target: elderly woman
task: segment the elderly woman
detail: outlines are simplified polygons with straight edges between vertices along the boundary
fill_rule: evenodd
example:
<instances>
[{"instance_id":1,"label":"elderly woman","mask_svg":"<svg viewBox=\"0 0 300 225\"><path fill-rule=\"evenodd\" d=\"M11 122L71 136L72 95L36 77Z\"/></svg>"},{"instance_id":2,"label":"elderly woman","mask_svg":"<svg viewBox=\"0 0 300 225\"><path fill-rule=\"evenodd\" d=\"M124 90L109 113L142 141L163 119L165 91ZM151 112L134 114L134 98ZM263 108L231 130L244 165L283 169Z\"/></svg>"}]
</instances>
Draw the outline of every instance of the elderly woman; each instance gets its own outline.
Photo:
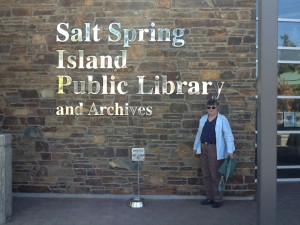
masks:
<instances>
[{"instance_id":1,"label":"elderly woman","mask_svg":"<svg viewBox=\"0 0 300 225\"><path fill-rule=\"evenodd\" d=\"M216 99L210 99L207 103L207 114L203 115L200 119L199 124L198 131L195 138L193 149L195 156L200 156L200 160L203 177L204 189L205 189L206 199L201 202L202 205L212 205L213 208L218 208L222 206L223 200L223 193L218 191L218 183L220 179L220 175L218 171L219 167L228 156L233 157L233 153L235 150L234 139L230 125L227 118L223 115L218 112L218 108L219 104Z\"/></svg>"}]
</instances>

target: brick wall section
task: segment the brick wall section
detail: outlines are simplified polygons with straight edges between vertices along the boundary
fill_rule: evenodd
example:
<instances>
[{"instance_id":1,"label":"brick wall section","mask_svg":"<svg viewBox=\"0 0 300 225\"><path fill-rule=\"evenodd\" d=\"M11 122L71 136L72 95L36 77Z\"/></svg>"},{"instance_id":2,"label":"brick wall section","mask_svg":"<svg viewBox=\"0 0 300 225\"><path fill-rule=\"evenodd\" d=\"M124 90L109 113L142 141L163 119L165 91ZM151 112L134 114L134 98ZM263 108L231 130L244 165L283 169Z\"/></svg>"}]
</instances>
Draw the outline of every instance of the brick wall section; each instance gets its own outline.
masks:
<instances>
[{"instance_id":1,"label":"brick wall section","mask_svg":"<svg viewBox=\"0 0 300 225\"><path fill-rule=\"evenodd\" d=\"M76 1L62 0L9 0L1 2L0 17L1 29L0 40L1 90L0 119L2 132L13 134L13 192L91 193L96 194L129 194L136 193L137 172L135 163L131 162L131 147L142 147L146 148L146 159L141 165L141 194L188 195L203 194L201 175L199 161L192 156L192 147L200 116L205 112L206 95L190 95L186 92L182 95L138 95L133 84L139 76L143 75L148 80L154 81L155 75L166 75L168 80L205 81L225 81L220 98L223 113L229 118L236 141L236 155L239 161L236 173L228 184L226 195L237 196L250 196L254 194L255 152L255 50L255 0L151 0L130 1L80 0ZM127 69L58 69L58 49L66 50L67 54L74 54L81 49L88 55L105 54L115 55L124 48L121 43L109 43L105 41L91 43L55 42L57 23L69 23L71 27L83 28L86 22L106 29L111 22L120 22L124 28L148 28L151 21L156 23L156 27L185 28L185 45L180 48L174 48L168 43L134 42L128 50ZM58 75L68 75L79 81L85 80L88 74L99 80L102 75L115 76L117 81L128 81L132 89L127 95L76 95L71 87L64 96L57 94ZM97 106L129 103L135 106L152 106L153 111L151 116L120 116L56 115L56 107L63 105L78 105L80 101L87 107L94 102Z\"/></svg>"}]
</instances>

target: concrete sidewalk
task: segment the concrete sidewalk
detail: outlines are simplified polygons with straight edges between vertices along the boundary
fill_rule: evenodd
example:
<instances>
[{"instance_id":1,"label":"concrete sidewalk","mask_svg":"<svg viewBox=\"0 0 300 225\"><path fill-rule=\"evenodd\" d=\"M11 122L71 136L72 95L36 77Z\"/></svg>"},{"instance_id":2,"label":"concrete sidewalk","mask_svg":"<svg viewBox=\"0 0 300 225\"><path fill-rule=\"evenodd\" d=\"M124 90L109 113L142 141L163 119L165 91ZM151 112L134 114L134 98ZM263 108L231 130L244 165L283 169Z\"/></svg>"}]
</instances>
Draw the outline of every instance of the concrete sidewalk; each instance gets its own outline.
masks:
<instances>
[{"instance_id":1,"label":"concrete sidewalk","mask_svg":"<svg viewBox=\"0 0 300 225\"><path fill-rule=\"evenodd\" d=\"M152 199L145 198L146 205L142 208L136 209L127 206L128 199L104 198L58 198L24 197L14 197L13 202L13 214L11 219L6 225L130 225L134 224L151 225L218 225L222 224L227 225L256 225L256 218L257 202L253 200L226 200L221 208L215 209L209 206L202 206L199 199L178 199L174 200ZM300 183L278 184L277 211L277 225L300 225Z\"/></svg>"}]
</instances>

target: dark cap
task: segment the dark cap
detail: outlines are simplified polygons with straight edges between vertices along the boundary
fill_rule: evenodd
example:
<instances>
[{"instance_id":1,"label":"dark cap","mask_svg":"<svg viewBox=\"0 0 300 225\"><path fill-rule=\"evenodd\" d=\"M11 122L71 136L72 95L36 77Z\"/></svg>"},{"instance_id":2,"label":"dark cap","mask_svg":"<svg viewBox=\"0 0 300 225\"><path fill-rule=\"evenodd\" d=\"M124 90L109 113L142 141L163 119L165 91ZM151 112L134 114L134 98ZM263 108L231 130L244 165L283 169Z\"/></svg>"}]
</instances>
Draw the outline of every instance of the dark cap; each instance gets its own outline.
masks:
<instances>
[{"instance_id":1,"label":"dark cap","mask_svg":"<svg viewBox=\"0 0 300 225\"><path fill-rule=\"evenodd\" d=\"M215 99L210 99L208 100L206 105L214 105L218 106L219 104L217 100Z\"/></svg>"}]
</instances>

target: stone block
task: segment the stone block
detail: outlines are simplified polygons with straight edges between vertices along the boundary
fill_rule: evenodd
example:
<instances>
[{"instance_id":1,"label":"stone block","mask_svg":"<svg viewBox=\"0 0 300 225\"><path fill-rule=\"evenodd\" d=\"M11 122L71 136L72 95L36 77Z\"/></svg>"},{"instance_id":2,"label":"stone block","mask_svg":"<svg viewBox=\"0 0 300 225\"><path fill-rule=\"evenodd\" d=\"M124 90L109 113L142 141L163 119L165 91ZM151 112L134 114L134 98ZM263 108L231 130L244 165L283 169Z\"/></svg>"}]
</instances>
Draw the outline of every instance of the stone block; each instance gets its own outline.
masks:
<instances>
[{"instance_id":1,"label":"stone block","mask_svg":"<svg viewBox=\"0 0 300 225\"><path fill-rule=\"evenodd\" d=\"M240 45L242 41L242 38L240 37L229 37L228 40L228 45Z\"/></svg>"},{"instance_id":2,"label":"stone block","mask_svg":"<svg viewBox=\"0 0 300 225\"><path fill-rule=\"evenodd\" d=\"M42 139L42 130L41 132L40 128L36 127L29 127L25 129L23 137L25 139Z\"/></svg>"},{"instance_id":3,"label":"stone block","mask_svg":"<svg viewBox=\"0 0 300 225\"><path fill-rule=\"evenodd\" d=\"M106 2L105 7L105 11L112 11L121 9L124 10L130 10L134 11L141 10L148 10L154 8L154 7L153 3L149 2L146 2L143 1L139 2Z\"/></svg>"},{"instance_id":4,"label":"stone block","mask_svg":"<svg viewBox=\"0 0 300 225\"><path fill-rule=\"evenodd\" d=\"M106 139L104 135L95 135L94 138L93 143L98 144L104 144L105 143L105 139Z\"/></svg>"},{"instance_id":5,"label":"stone block","mask_svg":"<svg viewBox=\"0 0 300 225\"><path fill-rule=\"evenodd\" d=\"M19 89L18 91L20 96L22 97L20 98L39 98L39 96L37 90L33 89L29 90L29 89L27 90L23 89Z\"/></svg>"},{"instance_id":6,"label":"stone block","mask_svg":"<svg viewBox=\"0 0 300 225\"><path fill-rule=\"evenodd\" d=\"M116 151L116 157L126 157L130 154L128 154L128 149L126 148L117 148Z\"/></svg>"},{"instance_id":7,"label":"stone block","mask_svg":"<svg viewBox=\"0 0 300 225\"><path fill-rule=\"evenodd\" d=\"M165 184L167 180L166 173L162 172L143 172L143 174L147 173L147 176L144 176L144 180L143 184L152 185L161 185Z\"/></svg>"},{"instance_id":8,"label":"stone block","mask_svg":"<svg viewBox=\"0 0 300 225\"><path fill-rule=\"evenodd\" d=\"M3 54L11 52L10 51L10 45L0 45L0 53Z\"/></svg>"},{"instance_id":9,"label":"stone block","mask_svg":"<svg viewBox=\"0 0 300 225\"><path fill-rule=\"evenodd\" d=\"M48 152L49 150L49 144L45 141L36 141L35 144L35 151L38 152Z\"/></svg>"},{"instance_id":10,"label":"stone block","mask_svg":"<svg viewBox=\"0 0 300 225\"><path fill-rule=\"evenodd\" d=\"M28 117L27 120L28 125L41 125L41 126L45 125L45 117Z\"/></svg>"},{"instance_id":11,"label":"stone block","mask_svg":"<svg viewBox=\"0 0 300 225\"><path fill-rule=\"evenodd\" d=\"M17 117L9 116L10 117L5 117L3 123L4 127L5 126L11 125L9 126L13 125L17 125L19 124L18 119Z\"/></svg>"},{"instance_id":12,"label":"stone block","mask_svg":"<svg viewBox=\"0 0 300 225\"><path fill-rule=\"evenodd\" d=\"M205 8L210 7L210 6L207 1L203 0L193 0L185 1L177 0L173 0L172 3L174 7L179 8L203 8L203 7Z\"/></svg>"},{"instance_id":13,"label":"stone block","mask_svg":"<svg viewBox=\"0 0 300 225\"><path fill-rule=\"evenodd\" d=\"M0 13L0 17L10 17L11 15L11 10L7 9L3 9L3 11L1 8Z\"/></svg>"},{"instance_id":14,"label":"stone block","mask_svg":"<svg viewBox=\"0 0 300 225\"><path fill-rule=\"evenodd\" d=\"M32 185L20 185L20 187L19 185L17 189L19 192L32 193L46 193L50 192L50 190L48 186L42 185L38 186Z\"/></svg>"},{"instance_id":15,"label":"stone block","mask_svg":"<svg viewBox=\"0 0 300 225\"><path fill-rule=\"evenodd\" d=\"M158 0L157 3L158 7L161 8L165 8L169 9L171 6L171 0Z\"/></svg>"},{"instance_id":16,"label":"stone block","mask_svg":"<svg viewBox=\"0 0 300 225\"><path fill-rule=\"evenodd\" d=\"M46 64L50 65L48 64L56 65L58 60L56 55L52 54L40 54L34 59L34 63L37 64Z\"/></svg>"},{"instance_id":17,"label":"stone block","mask_svg":"<svg viewBox=\"0 0 300 225\"><path fill-rule=\"evenodd\" d=\"M92 179L86 179L85 184L88 186L102 186L102 180L100 179L94 179L90 178Z\"/></svg>"},{"instance_id":18,"label":"stone block","mask_svg":"<svg viewBox=\"0 0 300 225\"><path fill-rule=\"evenodd\" d=\"M172 103L170 106L170 112L180 113L184 113L184 112L188 111L188 109L187 104L183 103Z\"/></svg>"},{"instance_id":19,"label":"stone block","mask_svg":"<svg viewBox=\"0 0 300 225\"><path fill-rule=\"evenodd\" d=\"M32 14L32 9L30 8L13 8L12 11L12 15L15 16L31 16Z\"/></svg>"}]
</instances>

